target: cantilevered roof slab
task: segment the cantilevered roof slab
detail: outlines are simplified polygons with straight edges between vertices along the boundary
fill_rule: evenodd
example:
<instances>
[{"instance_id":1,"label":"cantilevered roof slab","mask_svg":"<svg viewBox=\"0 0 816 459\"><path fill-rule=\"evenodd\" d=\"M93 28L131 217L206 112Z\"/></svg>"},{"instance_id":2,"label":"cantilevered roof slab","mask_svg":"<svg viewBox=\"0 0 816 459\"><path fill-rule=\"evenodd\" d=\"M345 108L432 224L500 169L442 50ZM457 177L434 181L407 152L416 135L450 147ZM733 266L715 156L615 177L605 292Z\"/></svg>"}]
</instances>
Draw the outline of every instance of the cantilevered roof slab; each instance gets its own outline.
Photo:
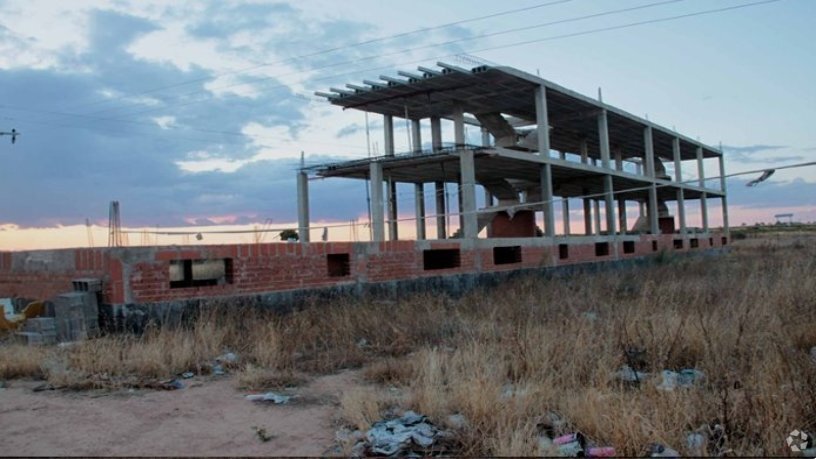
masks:
<instances>
[{"instance_id":1,"label":"cantilevered roof slab","mask_svg":"<svg viewBox=\"0 0 816 459\"><path fill-rule=\"evenodd\" d=\"M681 160L696 159L698 146L703 149L703 157L720 157L718 150L620 109L588 97L531 74L507 67L479 66L471 70L439 62L437 68L420 67L417 72L399 72L399 77L381 76L378 81L364 80L362 84L350 84L345 88L332 88L330 92L317 92L331 103L340 107L399 117L422 119L432 117L449 118L457 105L470 114L500 113L534 124L536 119L533 91L539 86L546 87L551 149L574 153L579 151L582 140L586 140L590 157L599 158L597 115L602 110L607 110L611 149L620 150L624 157L642 156L645 150L643 130L648 126L652 127L656 155L667 160L673 160L673 139L679 136L681 145Z\"/></svg>"}]
</instances>

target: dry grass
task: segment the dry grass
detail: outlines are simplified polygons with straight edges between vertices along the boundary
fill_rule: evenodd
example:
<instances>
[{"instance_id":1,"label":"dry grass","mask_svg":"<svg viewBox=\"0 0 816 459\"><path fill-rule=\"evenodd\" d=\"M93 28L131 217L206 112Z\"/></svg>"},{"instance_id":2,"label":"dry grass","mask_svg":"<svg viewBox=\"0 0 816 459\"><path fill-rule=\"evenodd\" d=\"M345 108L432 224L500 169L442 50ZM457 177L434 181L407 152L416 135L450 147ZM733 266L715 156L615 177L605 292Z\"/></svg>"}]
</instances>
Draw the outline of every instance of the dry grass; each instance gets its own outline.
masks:
<instances>
[{"instance_id":1,"label":"dry grass","mask_svg":"<svg viewBox=\"0 0 816 459\"><path fill-rule=\"evenodd\" d=\"M473 293L455 301L435 292L398 302L346 300L315 304L281 317L255 310L234 315L235 304L218 305L205 309L194 323L178 328L152 329L142 336L105 337L65 349L32 349L0 346L0 377L46 376L52 383L79 388L135 384L149 378L165 378L187 370L207 372L207 364L227 348L240 355L238 385L255 389L278 387L292 374L331 372L341 368L365 366L365 379L384 386L400 386L406 397L397 399L376 388L361 388L342 395L341 416L348 425L364 429L395 404L421 412L442 425L449 414L462 413L469 423L460 432L464 455L537 455L537 437L541 418L555 411L568 423L560 431L579 430L598 443L616 446L619 454L639 455L650 442L663 442L687 455L685 433L710 424L722 424L727 434L722 445L709 444L708 455L721 446L742 455L787 455L784 439L793 428L816 431L816 367L807 354L816 341L816 237L799 235L794 237L744 240L729 256L665 259L660 264L552 279L530 276L491 291ZM650 372L695 367L707 373L706 384L690 390L658 391L650 380L635 388L622 386L613 374L625 362Z\"/></svg>"}]
</instances>

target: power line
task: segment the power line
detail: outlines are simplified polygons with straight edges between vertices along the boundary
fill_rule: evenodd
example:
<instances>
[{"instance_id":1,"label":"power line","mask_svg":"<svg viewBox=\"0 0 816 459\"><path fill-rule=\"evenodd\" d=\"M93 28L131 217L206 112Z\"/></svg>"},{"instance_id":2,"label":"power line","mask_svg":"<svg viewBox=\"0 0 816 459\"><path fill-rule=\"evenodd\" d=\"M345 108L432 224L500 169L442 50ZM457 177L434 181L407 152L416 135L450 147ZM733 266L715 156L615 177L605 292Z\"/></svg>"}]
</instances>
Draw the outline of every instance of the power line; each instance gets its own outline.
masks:
<instances>
[{"instance_id":1,"label":"power line","mask_svg":"<svg viewBox=\"0 0 816 459\"><path fill-rule=\"evenodd\" d=\"M570 2L573 0L556 0L520 8L512 9L477 17L414 30L367 40L351 44L329 48L302 55L265 63L232 71L224 72L214 75L180 82L147 90L134 94L121 96L113 99L104 99L80 105L76 108L118 101L130 97L135 97L177 87L213 80L221 77L249 72L274 65L322 55L346 49L358 47L370 44L417 34L451 27L464 24L533 10Z\"/></svg>"},{"instance_id":2,"label":"power line","mask_svg":"<svg viewBox=\"0 0 816 459\"><path fill-rule=\"evenodd\" d=\"M686 0L664 0L636 6L605 11L603 12L579 16L527 26L511 28L502 31L492 32L409 48L404 48L393 52L377 54L326 65L311 69L311 71L321 70L363 62L385 57L393 56L465 42L530 30L544 28L556 25L563 24L650 8L684 1ZM303 71L295 71L282 74L256 78L251 81L246 81L219 86L206 90L197 90L174 97L177 101L185 97L201 94L210 94L214 91L228 89L272 80L293 75L301 75ZM126 113L126 115L132 115L155 111L161 108L154 107L149 109L138 111L134 113ZM267 90L276 89L280 87L290 87L286 84L280 84L266 88ZM199 103L197 100L182 105L188 105L194 103ZM129 107L115 107L104 111ZM137 104L130 103L131 108ZM299 82L303 80L295 80Z\"/></svg>"},{"instance_id":3,"label":"power line","mask_svg":"<svg viewBox=\"0 0 816 459\"><path fill-rule=\"evenodd\" d=\"M629 28L649 24L664 22L698 16L723 12L777 2L782 0L764 0L756 2L665 17L612 26L518 42L468 51L472 53L483 52L536 43ZM153 123L136 121L131 119L99 117L88 115L31 109L4 105L0 105L0 108L12 110L52 114L59 116L67 116L98 120L127 123L148 125L155 127ZM311 80L318 81L335 79L339 76L345 76L377 70L392 68L396 65L423 62L427 60L453 56L457 54L448 54L430 58L426 58L400 64L391 64L374 68L354 71L343 75L333 75ZM434 45L430 45L381 55L371 56L355 60L338 63L316 68L311 70L319 70L331 67L399 54L424 48L440 46L463 40L456 40ZM192 130L211 133L237 136L256 137L244 133L187 127ZM635 7L622 9L629 12L634 8L641 9L683 0L667 0L662 2L652 3ZM128 114L132 116L167 108L161 107ZM586 16L608 15L622 10L613 10ZM174 105L175 108L205 101L201 100ZM280 87L288 87L288 84L280 84L266 89L274 89ZM582 17L566 19L562 21L573 21ZM179 129L175 126L169 126L170 129ZM504 31L499 33L509 33L509 31ZM276 77L267 77L266 80ZM471 37L475 39L480 37Z\"/></svg>"}]
</instances>

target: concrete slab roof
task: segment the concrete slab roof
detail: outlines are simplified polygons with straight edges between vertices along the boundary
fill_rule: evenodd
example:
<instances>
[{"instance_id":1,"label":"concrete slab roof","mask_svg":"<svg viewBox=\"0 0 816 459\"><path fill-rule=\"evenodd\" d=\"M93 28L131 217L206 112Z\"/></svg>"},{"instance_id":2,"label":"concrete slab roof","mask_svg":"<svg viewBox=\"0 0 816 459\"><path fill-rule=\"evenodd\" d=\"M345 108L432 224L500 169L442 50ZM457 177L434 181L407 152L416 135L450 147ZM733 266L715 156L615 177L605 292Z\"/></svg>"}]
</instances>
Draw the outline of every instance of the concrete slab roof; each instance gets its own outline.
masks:
<instances>
[{"instance_id":1,"label":"concrete slab roof","mask_svg":"<svg viewBox=\"0 0 816 459\"><path fill-rule=\"evenodd\" d=\"M384 175L396 182L409 183L428 183L435 182L458 183L460 172L459 154L454 149L445 149L440 151L371 158L310 167L320 178L338 177L368 179L371 161L381 162ZM649 180L645 177L621 171L612 171L588 164L582 164L564 160L550 159L552 171L554 195L564 197L580 197L588 195L603 195L603 175L612 174L613 190L620 190L619 196L628 199L647 199ZM467 147L474 150L476 181L480 183L489 182L497 178L527 182L532 188L540 184L540 157L526 153L479 147ZM669 202L677 199L677 189L683 186L685 199L697 199L705 192L711 197L722 195L719 190L703 189L691 184L679 185L675 182L658 180L658 198Z\"/></svg>"},{"instance_id":2,"label":"concrete slab roof","mask_svg":"<svg viewBox=\"0 0 816 459\"><path fill-rule=\"evenodd\" d=\"M624 157L642 156L645 149L643 131L646 126L652 127L655 155L666 160L673 160L673 139L680 138L681 159L687 160L696 158L698 146L703 149L703 156L707 158L717 157L722 154L716 149L620 109L576 92L539 77L513 68L501 66L483 66L467 69L439 62L437 68L419 67L418 73L398 72L401 78L382 76L378 81L364 80L362 85L349 84L346 89L331 88L331 92L317 92L332 104L348 109L356 109L379 114L420 119L432 117L450 118L456 105L461 105L466 113L479 114L499 112L508 117L534 124L536 119L533 91L538 86L546 87L551 143L551 149L577 154L582 140L587 140L590 157L600 158L597 115L602 109L607 111L611 151L621 151Z\"/></svg>"}]
</instances>

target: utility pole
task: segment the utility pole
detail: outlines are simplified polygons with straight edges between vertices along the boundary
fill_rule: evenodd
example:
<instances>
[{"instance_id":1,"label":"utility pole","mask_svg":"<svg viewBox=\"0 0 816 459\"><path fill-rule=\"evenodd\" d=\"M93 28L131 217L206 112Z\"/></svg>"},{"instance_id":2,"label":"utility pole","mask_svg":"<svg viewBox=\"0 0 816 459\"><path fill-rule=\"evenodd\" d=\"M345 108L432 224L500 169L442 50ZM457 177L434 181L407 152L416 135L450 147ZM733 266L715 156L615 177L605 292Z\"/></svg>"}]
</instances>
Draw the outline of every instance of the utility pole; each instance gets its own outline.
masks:
<instances>
[{"instance_id":1,"label":"utility pole","mask_svg":"<svg viewBox=\"0 0 816 459\"><path fill-rule=\"evenodd\" d=\"M0 136L6 135L11 136L11 143L15 145L17 137L22 134L19 132L15 130L17 129L12 129L12 130L8 132L4 131L0 131Z\"/></svg>"}]
</instances>

